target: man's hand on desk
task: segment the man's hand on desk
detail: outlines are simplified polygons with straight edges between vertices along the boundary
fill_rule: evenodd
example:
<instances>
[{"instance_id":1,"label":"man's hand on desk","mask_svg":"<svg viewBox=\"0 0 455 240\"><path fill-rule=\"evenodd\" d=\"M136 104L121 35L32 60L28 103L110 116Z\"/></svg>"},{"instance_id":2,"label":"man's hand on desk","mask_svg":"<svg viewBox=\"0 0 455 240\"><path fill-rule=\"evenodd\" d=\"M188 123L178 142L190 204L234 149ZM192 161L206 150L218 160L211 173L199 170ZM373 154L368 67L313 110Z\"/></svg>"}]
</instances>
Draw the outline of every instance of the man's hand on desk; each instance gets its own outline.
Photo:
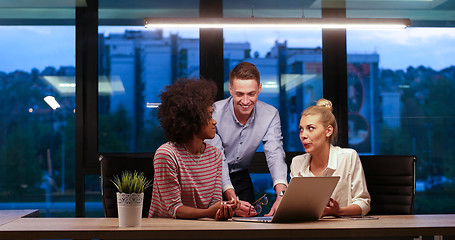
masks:
<instances>
[{"instance_id":1,"label":"man's hand on desk","mask_svg":"<svg viewBox=\"0 0 455 240\"><path fill-rule=\"evenodd\" d=\"M275 189L277 193L276 199L269 213L264 215L265 216L273 216L275 213L280 203L286 189L287 188L286 185L282 184L277 184L275 187Z\"/></svg>"},{"instance_id":2,"label":"man's hand on desk","mask_svg":"<svg viewBox=\"0 0 455 240\"><path fill-rule=\"evenodd\" d=\"M234 211L235 215L238 216L243 217L247 217L256 216L257 214L257 213L254 208L250 203L245 201L239 200L240 204L240 207Z\"/></svg>"},{"instance_id":3,"label":"man's hand on desk","mask_svg":"<svg viewBox=\"0 0 455 240\"><path fill-rule=\"evenodd\" d=\"M275 214L276 210L278 207L280 203L282 198L281 196L277 196L276 200L273 205L269 213L264 215L265 216L273 216Z\"/></svg>"}]
</instances>

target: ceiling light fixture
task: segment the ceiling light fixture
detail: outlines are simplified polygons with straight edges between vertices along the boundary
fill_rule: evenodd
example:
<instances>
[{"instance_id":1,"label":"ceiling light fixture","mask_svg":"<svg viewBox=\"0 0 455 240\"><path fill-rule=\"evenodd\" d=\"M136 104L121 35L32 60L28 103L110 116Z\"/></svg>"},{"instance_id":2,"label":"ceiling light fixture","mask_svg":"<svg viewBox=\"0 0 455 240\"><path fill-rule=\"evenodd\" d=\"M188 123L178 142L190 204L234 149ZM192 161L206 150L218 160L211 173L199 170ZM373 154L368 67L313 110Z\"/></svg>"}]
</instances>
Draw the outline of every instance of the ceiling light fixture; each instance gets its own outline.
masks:
<instances>
[{"instance_id":1,"label":"ceiling light fixture","mask_svg":"<svg viewBox=\"0 0 455 240\"><path fill-rule=\"evenodd\" d=\"M316 29L320 28L335 29L343 28L348 29L403 29L410 26L410 19L386 18L333 18L145 18L145 28L240 28L244 29L249 28L278 28L301 29Z\"/></svg>"}]
</instances>

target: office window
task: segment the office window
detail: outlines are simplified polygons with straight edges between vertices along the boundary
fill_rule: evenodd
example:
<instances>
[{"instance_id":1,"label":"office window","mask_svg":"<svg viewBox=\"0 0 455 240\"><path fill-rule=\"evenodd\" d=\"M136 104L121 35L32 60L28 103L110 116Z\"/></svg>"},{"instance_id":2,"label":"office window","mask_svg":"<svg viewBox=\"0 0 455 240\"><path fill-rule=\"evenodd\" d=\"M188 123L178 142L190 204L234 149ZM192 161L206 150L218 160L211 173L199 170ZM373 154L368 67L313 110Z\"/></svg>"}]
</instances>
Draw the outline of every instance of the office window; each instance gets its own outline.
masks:
<instances>
[{"instance_id":1,"label":"office window","mask_svg":"<svg viewBox=\"0 0 455 240\"><path fill-rule=\"evenodd\" d=\"M451 201L455 195L455 152L452 147L455 143L452 134L455 130L455 108L450 104L455 100L453 94L455 90L455 61L453 57L455 52L455 30L451 28L409 28L405 30L391 31L347 31L348 73L349 145L361 154L408 154L417 156L417 192L415 202L415 213L454 213L455 208ZM361 58L365 63L361 63Z\"/></svg>"},{"instance_id":2,"label":"office window","mask_svg":"<svg viewBox=\"0 0 455 240\"><path fill-rule=\"evenodd\" d=\"M258 68L261 77L262 89L258 99L274 106L279 110L282 126L283 139L285 151L304 151L299 139L299 126L301 112L306 108L314 104L322 95L322 39L321 30L250 30L242 30L224 29L224 62L225 82L224 86L225 97L230 96L228 87L230 70L243 61L251 62ZM262 151L261 147L258 151Z\"/></svg>"},{"instance_id":3,"label":"office window","mask_svg":"<svg viewBox=\"0 0 455 240\"><path fill-rule=\"evenodd\" d=\"M199 29L147 29L143 26L145 17L199 17L199 0L184 1L176 0L171 0L163 2L135 0L124 2L105 0L99 0L99 128L98 132L99 140L99 152L153 152L166 141L157 117L157 108L160 103L159 94L168 85L181 78L199 78Z\"/></svg>"},{"instance_id":4,"label":"office window","mask_svg":"<svg viewBox=\"0 0 455 240\"><path fill-rule=\"evenodd\" d=\"M157 108L160 103L159 95L166 85L170 85L179 78L199 78L199 33L197 29L191 30L180 30L146 29L142 26L126 27L100 26L99 31L99 114L99 152L153 152L166 141L157 117Z\"/></svg>"},{"instance_id":5,"label":"office window","mask_svg":"<svg viewBox=\"0 0 455 240\"><path fill-rule=\"evenodd\" d=\"M164 86L171 84L179 78L199 78L199 29L186 30L176 29L147 29L143 26L145 17L198 17L199 0L191 0L182 2L178 0L160 1L151 1L133 0L125 2L108 0L98 0L98 71L99 75L98 108L98 132L90 137L98 137L98 153L126 153L153 152L166 141L157 118L157 108L160 103L159 95ZM99 178L94 175L85 175L85 216L103 216L99 183Z\"/></svg>"},{"instance_id":6,"label":"office window","mask_svg":"<svg viewBox=\"0 0 455 240\"><path fill-rule=\"evenodd\" d=\"M0 130L0 209L38 209L41 216L57 217L66 216L74 216L74 210L75 184L74 180L75 138L75 29L74 25L58 26L23 25L0 26L0 51L3 55L0 59ZM48 99L52 100L59 105L53 106Z\"/></svg>"},{"instance_id":7,"label":"office window","mask_svg":"<svg viewBox=\"0 0 455 240\"><path fill-rule=\"evenodd\" d=\"M101 200L101 192L100 175L85 175L84 178L85 184L84 189L85 187L85 205L85 217L104 217L104 212Z\"/></svg>"}]
</instances>

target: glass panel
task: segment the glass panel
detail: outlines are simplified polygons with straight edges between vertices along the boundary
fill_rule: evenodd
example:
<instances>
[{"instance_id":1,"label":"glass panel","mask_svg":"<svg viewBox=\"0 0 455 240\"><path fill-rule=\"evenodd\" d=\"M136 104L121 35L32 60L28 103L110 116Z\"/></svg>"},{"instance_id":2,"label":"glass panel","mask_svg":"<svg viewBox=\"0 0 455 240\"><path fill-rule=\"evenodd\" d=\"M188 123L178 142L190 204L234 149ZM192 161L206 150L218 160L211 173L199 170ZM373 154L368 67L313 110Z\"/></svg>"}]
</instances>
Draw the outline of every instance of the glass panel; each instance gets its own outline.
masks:
<instances>
[{"instance_id":1,"label":"glass panel","mask_svg":"<svg viewBox=\"0 0 455 240\"><path fill-rule=\"evenodd\" d=\"M452 147L455 143L453 135L455 128L455 108L450 105L455 99L453 93L455 89L455 61L453 57L455 53L455 30L451 28L409 28L405 30L393 31L347 31L348 63L349 129L349 145L360 153L367 154L407 154L417 156L417 190L414 213L451 213L455 212L452 200L455 195L455 152ZM351 55L360 55L371 58L369 66L350 59Z\"/></svg>"},{"instance_id":2,"label":"glass panel","mask_svg":"<svg viewBox=\"0 0 455 240\"><path fill-rule=\"evenodd\" d=\"M165 30L159 29L153 30L142 27L114 27L100 26L99 31L100 58L99 99L99 152L153 152L166 141L157 117L157 108L160 103L159 94L168 85L180 78L199 78L199 47L198 30Z\"/></svg>"},{"instance_id":3,"label":"glass panel","mask_svg":"<svg viewBox=\"0 0 455 240\"><path fill-rule=\"evenodd\" d=\"M199 17L199 0L168 0L164 1L158 0L131 0L127 1L117 0L99 0L99 25L104 26L108 25L115 26L143 26L145 17Z\"/></svg>"},{"instance_id":4,"label":"glass panel","mask_svg":"<svg viewBox=\"0 0 455 240\"><path fill-rule=\"evenodd\" d=\"M150 0L146 1L140 0L121 1L113 0L99 0L99 125L98 132L100 153L114 152L121 153L153 152L166 141L157 117L157 108L160 103L159 94L168 85L180 78L199 78L199 29L186 30L178 29L147 29L143 26L145 17L199 17L199 0L172 0L164 1ZM90 185L99 184L98 179L90 178L86 181L95 181ZM87 214L91 214L87 208ZM86 191L88 205L88 196ZM89 204L98 204L94 202Z\"/></svg>"},{"instance_id":5,"label":"glass panel","mask_svg":"<svg viewBox=\"0 0 455 240\"><path fill-rule=\"evenodd\" d=\"M75 26L43 26L35 25L33 26L0 26L0 51L3 55L0 59L0 96L3 100L0 106L0 175L0 209L39 209L40 216L74 216L75 175L75 133L74 112L75 104ZM59 105L53 109L49 102L45 102L48 96Z\"/></svg>"},{"instance_id":6,"label":"glass panel","mask_svg":"<svg viewBox=\"0 0 455 240\"><path fill-rule=\"evenodd\" d=\"M224 46L225 82L224 87L225 97L230 96L228 87L230 70L243 60L255 64L261 75L262 90L258 99L274 106L279 110L281 119L285 151L304 151L299 139L299 132L298 128L301 112L307 107L315 103L322 95L322 39L321 30L304 30L300 31L290 30L242 30L224 29L224 35L225 41ZM261 147L258 151L263 151Z\"/></svg>"},{"instance_id":7,"label":"glass panel","mask_svg":"<svg viewBox=\"0 0 455 240\"><path fill-rule=\"evenodd\" d=\"M321 18L321 1L308 0L290 1L271 0L265 1L258 1L230 0L228 1L223 1L223 16L228 18L235 17L249 18L249 17L272 18ZM333 1L337 5L336 1Z\"/></svg>"},{"instance_id":8,"label":"glass panel","mask_svg":"<svg viewBox=\"0 0 455 240\"><path fill-rule=\"evenodd\" d=\"M443 0L425 1L417 0L395 1L375 1L353 0L346 0L346 18L410 18L413 27L454 27L455 16L453 13L455 6L454 1ZM325 4L329 7L336 7L339 1L326 1Z\"/></svg>"},{"instance_id":9,"label":"glass panel","mask_svg":"<svg viewBox=\"0 0 455 240\"><path fill-rule=\"evenodd\" d=\"M85 217L104 217L103 206L102 207L101 196L101 188L100 175L86 175L85 178Z\"/></svg>"}]
</instances>

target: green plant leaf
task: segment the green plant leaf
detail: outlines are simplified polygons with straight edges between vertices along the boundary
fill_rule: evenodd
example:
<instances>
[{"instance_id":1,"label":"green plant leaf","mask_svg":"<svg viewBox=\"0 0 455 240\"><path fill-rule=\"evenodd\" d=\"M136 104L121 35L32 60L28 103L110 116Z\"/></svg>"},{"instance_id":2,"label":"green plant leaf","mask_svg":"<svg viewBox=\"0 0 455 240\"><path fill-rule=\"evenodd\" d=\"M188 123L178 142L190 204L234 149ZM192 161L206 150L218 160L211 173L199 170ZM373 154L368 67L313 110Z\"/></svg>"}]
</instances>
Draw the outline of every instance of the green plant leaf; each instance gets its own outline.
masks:
<instances>
[{"instance_id":1,"label":"green plant leaf","mask_svg":"<svg viewBox=\"0 0 455 240\"><path fill-rule=\"evenodd\" d=\"M116 175L111 181L115 185L119 192L126 193L140 193L144 192L144 190L151 186L152 186L152 180L149 180L145 177L143 172L137 172L136 170L132 172L127 170L126 170L122 172L120 176Z\"/></svg>"}]
</instances>

